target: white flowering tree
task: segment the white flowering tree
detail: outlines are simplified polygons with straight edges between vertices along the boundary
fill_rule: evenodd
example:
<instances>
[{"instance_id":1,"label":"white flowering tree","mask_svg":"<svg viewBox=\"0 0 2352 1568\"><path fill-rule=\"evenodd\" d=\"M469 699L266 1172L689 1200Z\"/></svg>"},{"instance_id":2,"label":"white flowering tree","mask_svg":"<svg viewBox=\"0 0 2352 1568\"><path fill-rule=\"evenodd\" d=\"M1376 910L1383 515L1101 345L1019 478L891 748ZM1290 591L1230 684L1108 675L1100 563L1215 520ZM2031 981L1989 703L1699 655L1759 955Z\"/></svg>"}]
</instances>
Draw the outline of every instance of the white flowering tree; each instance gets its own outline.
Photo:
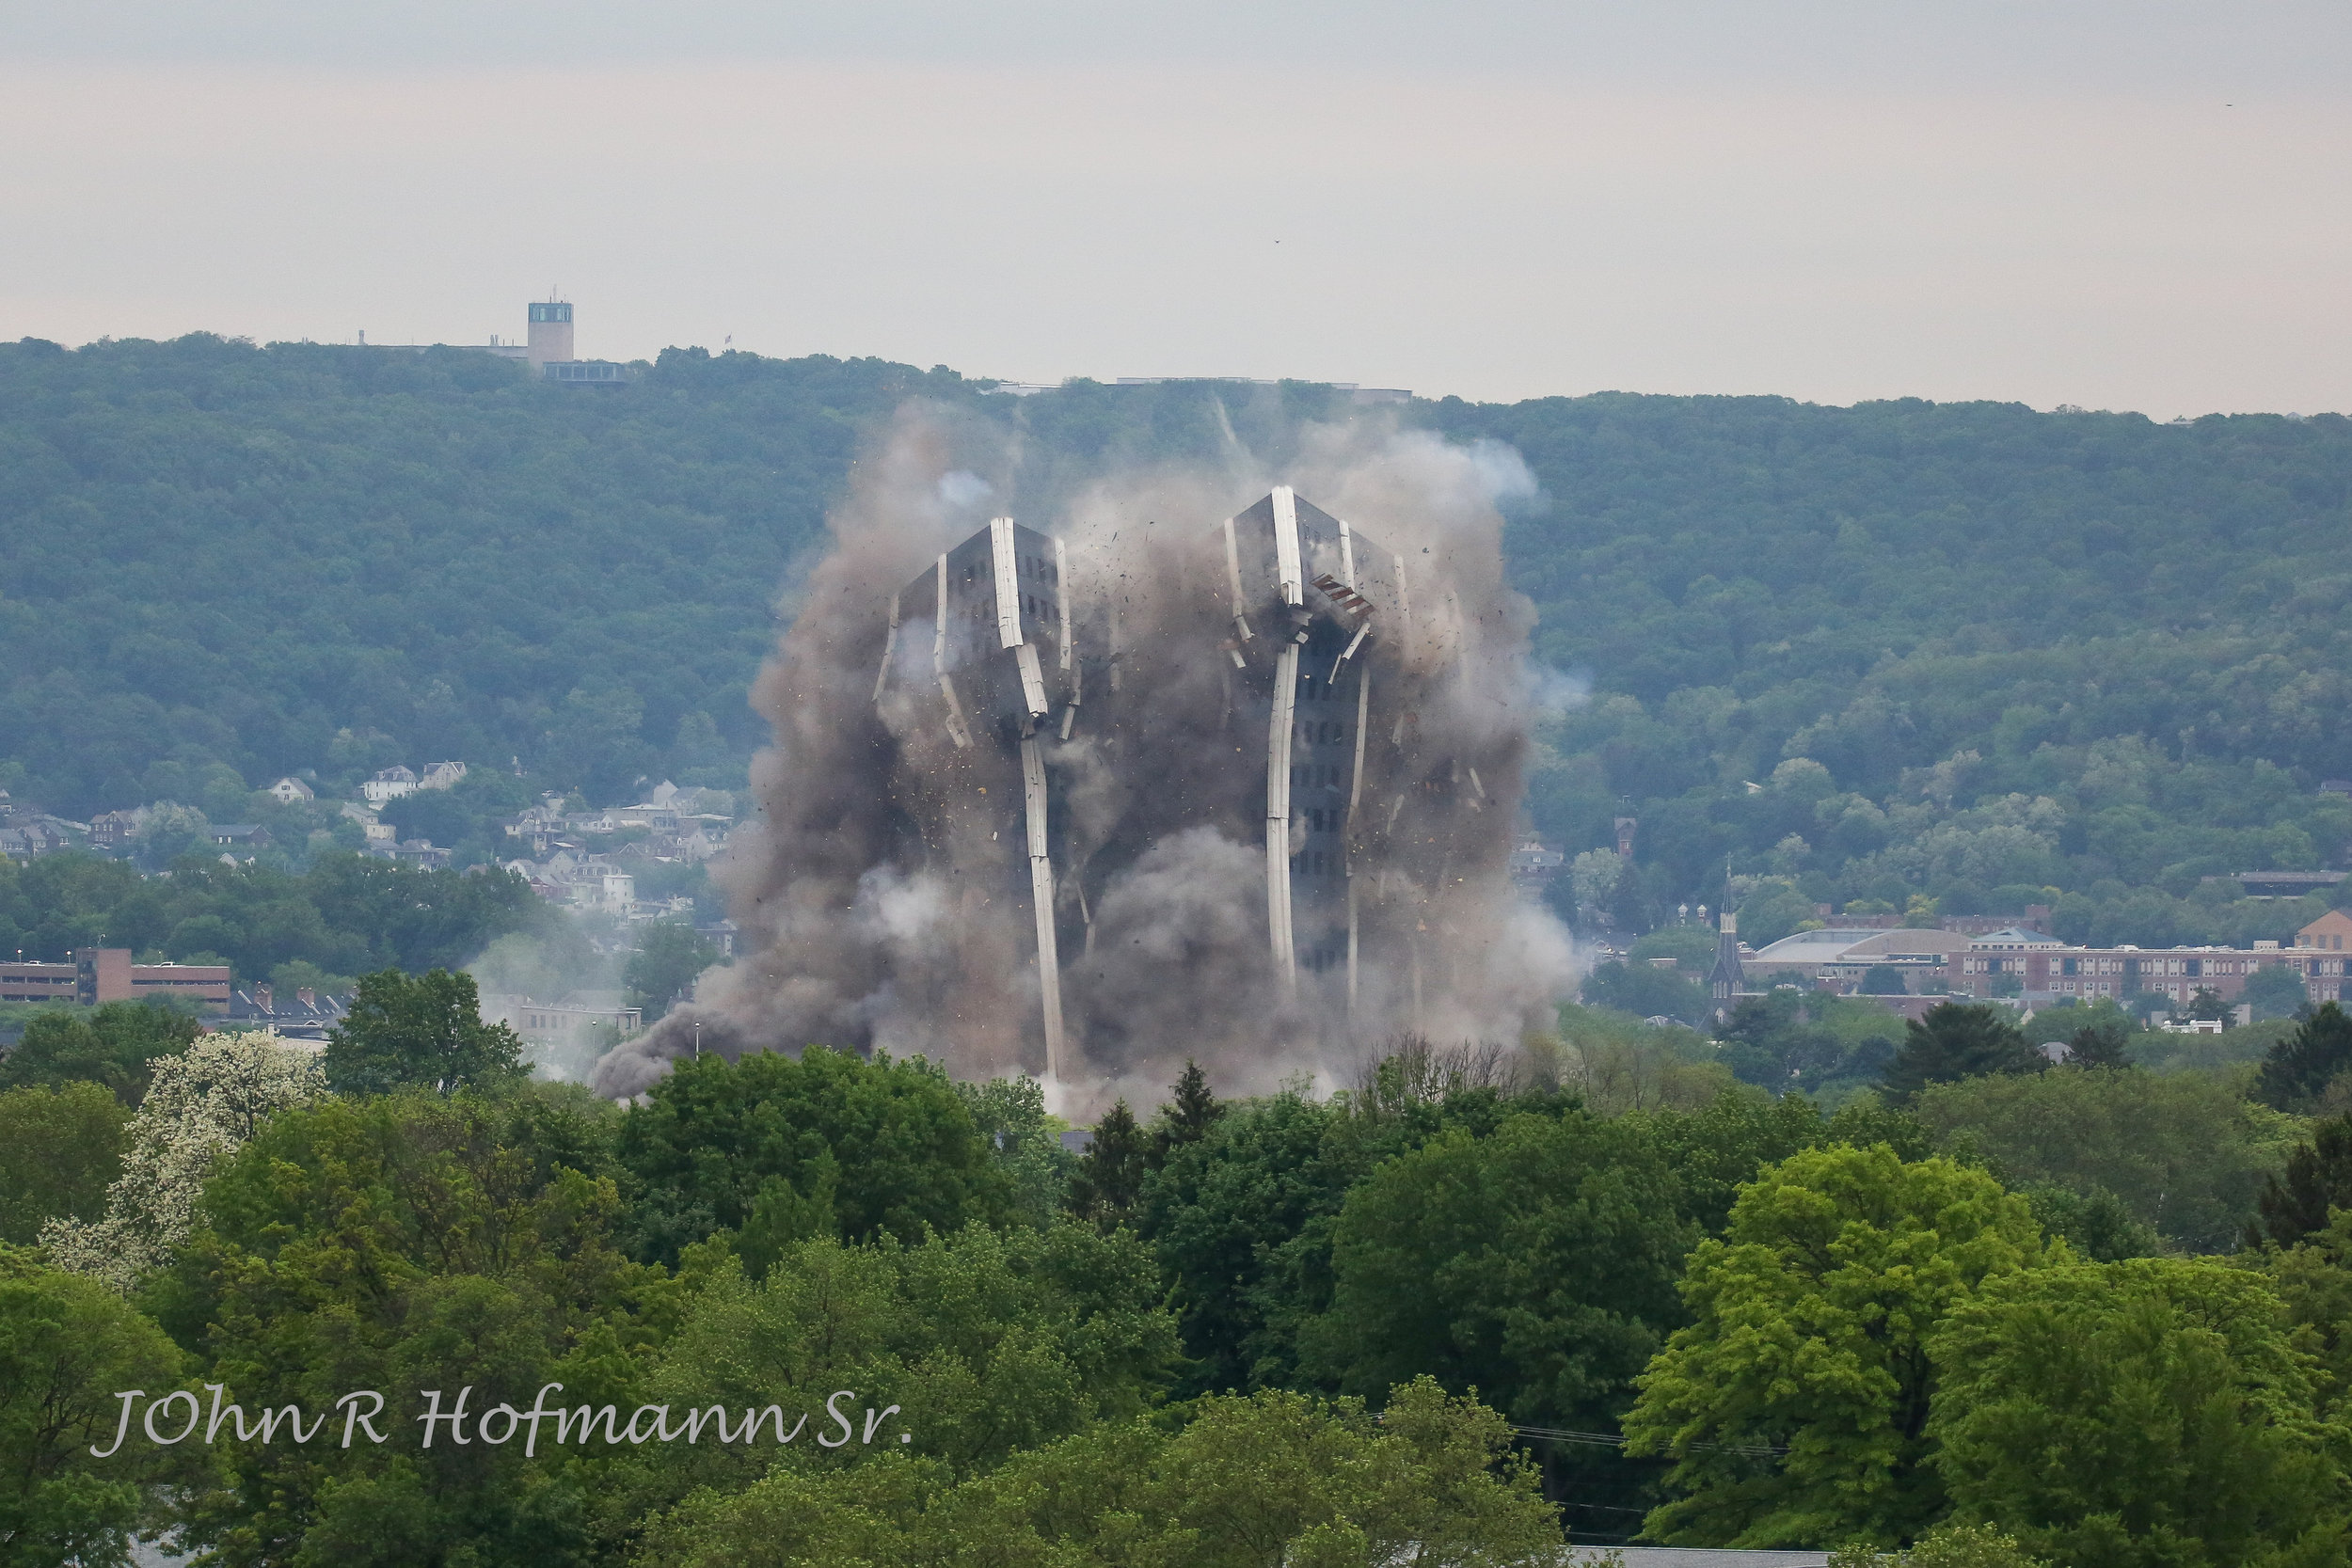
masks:
<instances>
[{"instance_id":1,"label":"white flowering tree","mask_svg":"<svg viewBox=\"0 0 2352 1568\"><path fill-rule=\"evenodd\" d=\"M107 1212L96 1222L56 1219L43 1228L40 1240L57 1267L96 1279L126 1293L148 1273L168 1261L196 1226L201 1184L221 1160L251 1139L266 1117L281 1109L324 1099L328 1091L315 1058L269 1034L243 1033L209 1035L182 1055L158 1059L148 1095L125 1129L127 1148L120 1176L109 1186Z\"/></svg>"}]
</instances>

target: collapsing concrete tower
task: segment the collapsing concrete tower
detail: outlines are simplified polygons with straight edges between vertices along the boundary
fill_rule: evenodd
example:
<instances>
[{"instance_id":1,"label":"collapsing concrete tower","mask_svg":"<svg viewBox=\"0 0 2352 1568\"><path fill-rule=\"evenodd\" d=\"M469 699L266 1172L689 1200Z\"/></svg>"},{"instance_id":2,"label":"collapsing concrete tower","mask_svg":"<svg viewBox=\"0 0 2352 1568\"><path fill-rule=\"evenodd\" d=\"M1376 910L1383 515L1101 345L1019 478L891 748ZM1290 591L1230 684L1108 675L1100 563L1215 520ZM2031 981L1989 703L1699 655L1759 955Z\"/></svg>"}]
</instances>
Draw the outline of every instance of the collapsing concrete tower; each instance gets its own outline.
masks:
<instances>
[{"instance_id":1,"label":"collapsing concrete tower","mask_svg":"<svg viewBox=\"0 0 2352 1568\"><path fill-rule=\"evenodd\" d=\"M1137 964L1185 965L1184 951L1147 945L1130 911L1154 854L1196 830L1263 848L1263 946L1254 975L1159 974L1154 986L1216 985L1200 1007L1203 1020L1255 1013L1266 1043L1343 1043L1363 1011L1376 1028L1421 1027L1424 961L1457 962L1454 903L1492 902L1510 826L1488 795L1490 780L1515 800L1523 737L1516 728L1462 721L1475 690L1461 605L1449 588L1415 599L1405 559L1281 487L1212 531L1091 550L1075 569L1064 543L1000 517L934 562L893 596L873 698L895 745L888 787L914 873L952 888L961 957L935 1006L982 1033L1008 1011L970 995L972 975L996 971L996 1001L1018 1002L1036 1026L981 1054L1042 1069L1051 1081L1095 1074L1136 1057ZM1194 878L1161 885L1191 896L1205 885ZM1106 896L1115 934L1097 953Z\"/></svg>"}]
</instances>

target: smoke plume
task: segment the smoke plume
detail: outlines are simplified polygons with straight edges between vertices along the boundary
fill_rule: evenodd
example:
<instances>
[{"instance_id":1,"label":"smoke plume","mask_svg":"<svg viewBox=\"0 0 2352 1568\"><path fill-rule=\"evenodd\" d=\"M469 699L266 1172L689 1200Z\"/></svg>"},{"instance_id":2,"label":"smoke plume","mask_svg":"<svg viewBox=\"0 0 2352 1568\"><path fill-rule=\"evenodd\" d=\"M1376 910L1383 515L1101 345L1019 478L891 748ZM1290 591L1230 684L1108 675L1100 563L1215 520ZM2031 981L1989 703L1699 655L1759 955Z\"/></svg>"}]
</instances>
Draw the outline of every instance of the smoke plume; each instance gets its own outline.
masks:
<instances>
[{"instance_id":1,"label":"smoke plume","mask_svg":"<svg viewBox=\"0 0 2352 1568\"><path fill-rule=\"evenodd\" d=\"M1042 1071L1040 969L1032 913L1019 907L1023 773L1012 753L959 739L944 718L930 635L895 637L886 607L942 555L1001 515L1060 539L1067 557L1057 586L1109 656L1086 664L1075 725L1042 751L1057 800L1052 892L1068 1028L1056 1098L1069 1114L1089 1114L1118 1094L1149 1101L1194 1056L1228 1093L1260 1092L1298 1075L1344 1082L1366 1048L1401 1032L1444 1040L1511 1040L1543 1026L1572 974L1568 937L1506 877L1540 682L1527 657L1532 609L1503 578L1498 501L1534 488L1515 453L1487 442L1468 448L1370 420L1292 429L1279 468L1229 437L1216 463L1038 477L1016 436L967 417L911 404L863 462L752 696L776 735L753 767L760 815L738 832L720 873L740 928L737 963L706 978L701 999L601 1060L595 1086L611 1097L641 1093L694 1043L727 1054L818 1043L928 1055L961 1077ZM1279 483L1351 526L1403 567L1362 668L1382 715L1357 766L1363 805L1347 810L1348 929L1363 935L1344 985L1318 949L1290 987L1269 960L1267 721L1237 710L1233 611L1218 526Z\"/></svg>"}]
</instances>

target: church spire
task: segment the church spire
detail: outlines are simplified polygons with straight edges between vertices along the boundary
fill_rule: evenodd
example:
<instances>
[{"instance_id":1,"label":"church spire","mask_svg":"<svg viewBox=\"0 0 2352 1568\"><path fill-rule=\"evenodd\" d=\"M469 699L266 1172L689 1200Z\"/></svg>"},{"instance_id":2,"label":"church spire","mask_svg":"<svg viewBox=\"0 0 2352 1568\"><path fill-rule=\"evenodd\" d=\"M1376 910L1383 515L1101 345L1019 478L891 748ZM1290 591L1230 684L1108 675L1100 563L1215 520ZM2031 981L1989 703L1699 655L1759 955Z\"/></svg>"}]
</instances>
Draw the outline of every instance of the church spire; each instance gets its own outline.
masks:
<instances>
[{"instance_id":1,"label":"church spire","mask_svg":"<svg viewBox=\"0 0 2352 1568\"><path fill-rule=\"evenodd\" d=\"M1740 958L1736 914L1731 909L1730 869L1727 862L1724 899L1719 911L1719 941L1715 963L1709 978L1710 995L1718 1020L1727 1016L1744 984L1744 974Z\"/></svg>"}]
</instances>

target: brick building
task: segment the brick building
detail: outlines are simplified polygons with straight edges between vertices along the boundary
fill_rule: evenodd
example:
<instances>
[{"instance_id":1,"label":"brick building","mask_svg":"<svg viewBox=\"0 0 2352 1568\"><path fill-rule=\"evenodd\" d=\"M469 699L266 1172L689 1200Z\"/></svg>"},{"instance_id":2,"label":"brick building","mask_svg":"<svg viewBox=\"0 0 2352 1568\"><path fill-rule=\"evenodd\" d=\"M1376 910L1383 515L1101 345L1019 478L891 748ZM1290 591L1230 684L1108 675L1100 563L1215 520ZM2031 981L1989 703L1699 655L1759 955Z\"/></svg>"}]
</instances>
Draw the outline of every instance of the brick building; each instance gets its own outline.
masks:
<instances>
[{"instance_id":1,"label":"brick building","mask_svg":"<svg viewBox=\"0 0 2352 1568\"><path fill-rule=\"evenodd\" d=\"M209 1012L226 1010L230 1002L230 969L226 965L134 964L130 949L86 948L75 950L69 963L0 962L0 1001L50 1002L88 1006L163 995L185 997Z\"/></svg>"},{"instance_id":2,"label":"brick building","mask_svg":"<svg viewBox=\"0 0 2352 1568\"><path fill-rule=\"evenodd\" d=\"M2352 915L2335 910L2301 928L2291 945L2259 942L2250 949L2210 947L2074 946L2029 926L2013 926L1971 935L1947 929L1879 931L1857 927L1800 932L1744 958L1745 973L1753 978L1852 993L1870 967L1890 967L1903 975L1910 994L1944 990L1963 996L2016 995L2039 1003L2066 999L2123 999L2147 992L2185 1004L2202 987L2233 1003L2250 975L2263 969L2285 968L2301 979L2312 1002L2352 1000Z\"/></svg>"},{"instance_id":3,"label":"brick building","mask_svg":"<svg viewBox=\"0 0 2352 1568\"><path fill-rule=\"evenodd\" d=\"M2147 991L2185 1004L2201 987L2227 1002L2237 999L2249 976L2265 968L2286 968L2302 979L2312 1002L2346 1000L2347 938L2352 938L2352 915L2333 911L2300 929L2292 947L2258 942L2251 950L2213 947L2074 947L2044 937L2038 942L2016 941L2023 933L2005 932L1974 941L1951 989L1978 996L1994 995L2003 975L2014 977L2027 998L2122 999Z\"/></svg>"}]
</instances>

